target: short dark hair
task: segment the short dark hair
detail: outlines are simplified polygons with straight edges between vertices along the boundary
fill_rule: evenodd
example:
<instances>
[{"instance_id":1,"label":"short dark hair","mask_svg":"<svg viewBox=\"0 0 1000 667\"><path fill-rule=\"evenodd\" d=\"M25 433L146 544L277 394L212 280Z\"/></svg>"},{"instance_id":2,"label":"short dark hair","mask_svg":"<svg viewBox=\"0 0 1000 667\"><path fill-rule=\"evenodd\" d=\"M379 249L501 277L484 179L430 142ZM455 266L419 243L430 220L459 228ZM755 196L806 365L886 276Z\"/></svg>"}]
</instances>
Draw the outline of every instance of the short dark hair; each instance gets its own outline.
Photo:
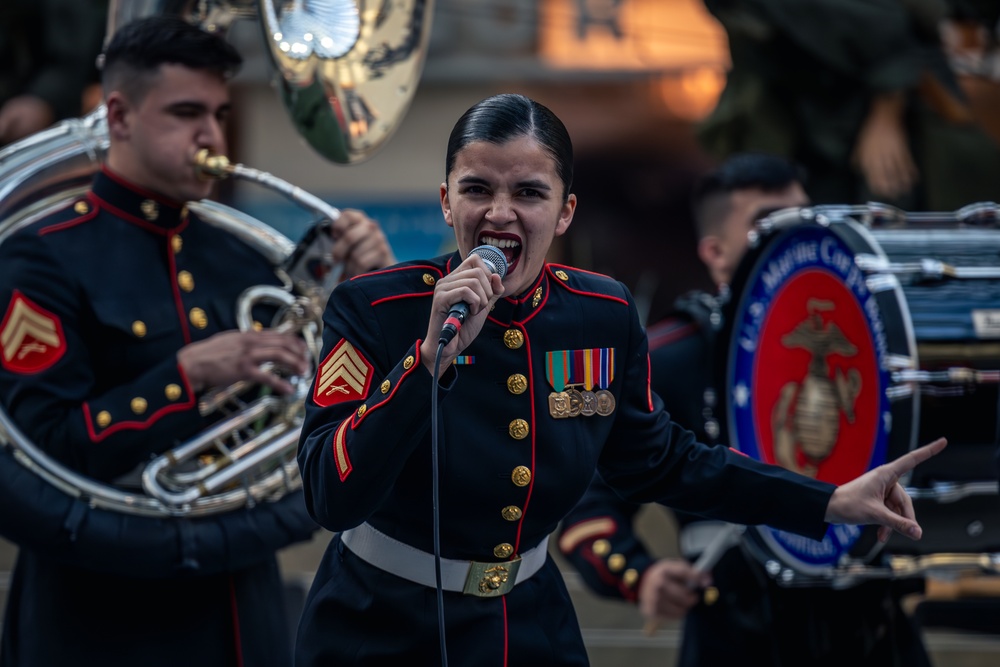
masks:
<instances>
[{"instance_id":1,"label":"short dark hair","mask_svg":"<svg viewBox=\"0 0 1000 667\"><path fill-rule=\"evenodd\" d=\"M806 181L805 169L793 161L777 155L762 153L738 153L727 158L723 163L700 179L696 185L692 195L692 208L699 238L714 232L713 226L721 220L720 205L726 202L729 194L739 190L758 189L767 192L777 192L797 183L804 185Z\"/></svg>"},{"instance_id":2,"label":"short dark hair","mask_svg":"<svg viewBox=\"0 0 1000 667\"><path fill-rule=\"evenodd\" d=\"M102 80L106 94L113 89L120 89L131 97L140 97L147 91L151 74L155 74L162 64L176 64L193 69L217 72L224 80L237 72L242 63L242 57L222 36L208 32L178 16L166 14L147 17L130 22L117 30L102 54Z\"/></svg>"},{"instance_id":3,"label":"short dark hair","mask_svg":"<svg viewBox=\"0 0 1000 667\"><path fill-rule=\"evenodd\" d=\"M455 124L448 141L446 156L446 181L454 166L457 153L471 142L486 141L498 145L519 137L526 136L536 139L551 155L556 162L557 172L564 186L563 201L568 199L573 179L573 149L569 133L560 119L547 107L525 96L516 94L500 94L482 100L466 111Z\"/></svg>"}]
</instances>

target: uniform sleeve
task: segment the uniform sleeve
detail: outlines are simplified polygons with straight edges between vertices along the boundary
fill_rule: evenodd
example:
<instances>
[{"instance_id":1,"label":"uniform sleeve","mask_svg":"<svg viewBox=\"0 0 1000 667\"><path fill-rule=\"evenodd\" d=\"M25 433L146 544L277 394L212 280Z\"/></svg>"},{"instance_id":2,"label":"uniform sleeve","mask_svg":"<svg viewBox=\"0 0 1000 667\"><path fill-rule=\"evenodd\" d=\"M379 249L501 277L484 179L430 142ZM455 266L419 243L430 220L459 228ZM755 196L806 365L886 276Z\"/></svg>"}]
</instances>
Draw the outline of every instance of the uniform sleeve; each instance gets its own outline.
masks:
<instances>
[{"instance_id":1,"label":"uniform sleeve","mask_svg":"<svg viewBox=\"0 0 1000 667\"><path fill-rule=\"evenodd\" d=\"M636 602L638 594L638 583L646 570L654 561L645 546L637 537L634 526L634 519L641 506L622 499L596 474L592 483L578 504L565 518L558 533L560 551L580 574L589 588L599 595Z\"/></svg>"},{"instance_id":2,"label":"uniform sleeve","mask_svg":"<svg viewBox=\"0 0 1000 667\"><path fill-rule=\"evenodd\" d=\"M818 540L825 532L824 515L834 486L750 458L727 447L709 446L698 442L691 432L670 421L659 397L651 391L646 336L640 324L634 304L629 297L630 338L624 358L625 376L618 415L599 462L599 473L624 498L633 502L660 502L670 507L714 519L747 525L768 525Z\"/></svg>"},{"instance_id":3,"label":"uniform sleeve","mask_svg":"<svg viewBox=\"0 0 1000 667\"><path fill-rule=\"evenodd\" d=\"M0 308L5 309L0 328L0 398L13 420L35 444L59 462L95 479L109 481L147 460L152 453L159 453L175 445L178 433L195 433L206 423L198 412L195 397L173 354L118 386L101 386L90 356L86 329L88 311L81 288L68 277L41 237L28 233L11 236L0 248Z\"/></svg>"},{"instance_id":4,"label":"uniform sleeve","mask_svg":"<svg viewBox=\"0 0 1000 667\"><path fill-rule=\"evenodd\" d=\"M455 369L449 369L438 384L434 384L420 357L418 339L403 355L394 355L382 347L381 327L393 324L380 322L365 293L353 282L346 282L334 289L324 315L324 349L312 392L306 403L306 417L300 439L298 458L308 508L314 520L331 531L341 531L361 524L381 506L412 454L430 430L431 386L435 385L442 401L455 379Z\"/></svg>"}]
</instances>

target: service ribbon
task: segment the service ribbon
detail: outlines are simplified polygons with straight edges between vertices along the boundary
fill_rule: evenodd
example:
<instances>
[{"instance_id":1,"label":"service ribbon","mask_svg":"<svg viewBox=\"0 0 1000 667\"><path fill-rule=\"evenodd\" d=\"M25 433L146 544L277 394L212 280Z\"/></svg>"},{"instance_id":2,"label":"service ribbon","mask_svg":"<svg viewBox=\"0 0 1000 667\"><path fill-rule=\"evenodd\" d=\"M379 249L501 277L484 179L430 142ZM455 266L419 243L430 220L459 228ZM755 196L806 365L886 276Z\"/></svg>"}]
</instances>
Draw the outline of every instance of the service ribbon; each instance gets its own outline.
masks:
<instances>
[{"instance_id":1,"label":"service ribbon","mask_svg":"<svg viewBox=\"0 0 1000 667\"><path fill-rule=\"evenodd\" d=\"M555 391L560 392L564 390L569 380L571 369L572 361L568 350L546 352L546 378Z\"/></svg>"}]
</instances>

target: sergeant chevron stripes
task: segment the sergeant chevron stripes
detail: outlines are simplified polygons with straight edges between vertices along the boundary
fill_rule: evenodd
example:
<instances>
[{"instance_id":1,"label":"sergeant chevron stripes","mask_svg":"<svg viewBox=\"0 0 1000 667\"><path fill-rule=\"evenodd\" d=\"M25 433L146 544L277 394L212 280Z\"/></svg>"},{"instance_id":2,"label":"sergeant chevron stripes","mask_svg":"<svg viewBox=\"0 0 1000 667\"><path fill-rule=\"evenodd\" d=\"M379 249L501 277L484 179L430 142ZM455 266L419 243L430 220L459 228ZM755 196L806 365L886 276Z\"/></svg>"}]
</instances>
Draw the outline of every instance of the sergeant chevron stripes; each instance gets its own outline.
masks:
<instances>
[{"instance_id":1,"label":"sergeant chevron stripes","mask_svg":"<svg viewBox=\"0 0 1000 667\"><path fill-rule=\"evenodd\" d=\"M0 331L0 347L5 368L19 372L36 372L49 366L61 357L65 347L60 326L56 320L16 290Z\"/></svg>"},{"instance_id":2,"label":"sergeant chevron stripes","mask_svg":"<svg viewBox=\"0 0 1000 667\"><path fill-rule=\"evenodd\" d=\"M319 404L325 406L351 399L361 399L365 397L373 368L369 362L346 340L342 340L328 356L321 366L314 394L314 400Z\"/></svg>"}]
</instances>

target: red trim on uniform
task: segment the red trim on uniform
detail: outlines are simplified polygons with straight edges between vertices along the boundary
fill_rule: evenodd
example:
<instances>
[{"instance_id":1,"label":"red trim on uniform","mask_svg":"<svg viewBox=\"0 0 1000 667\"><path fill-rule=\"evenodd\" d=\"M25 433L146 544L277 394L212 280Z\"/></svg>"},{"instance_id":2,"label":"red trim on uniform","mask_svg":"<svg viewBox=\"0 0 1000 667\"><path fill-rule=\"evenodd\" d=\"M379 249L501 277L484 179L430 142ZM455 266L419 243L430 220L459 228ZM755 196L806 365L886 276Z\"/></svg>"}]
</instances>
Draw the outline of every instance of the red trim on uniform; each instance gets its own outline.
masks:
<instances>
[{"instance_id":1,"label":"red trim on uniform","mask_svg":"<svg viewBox=\"0 0 1000 667\"><path fill-rule=\"evenodd\" d=\"M178 363L177 368L178 372L184 385L184 387L188 395L193 397L195 393L188 377L186 373L182 367Z\"/></svg>"},{"instance_id":2,"label":"red trim on uniform","mask_svg":"<svg viewBox=\"0 0 1000 667\"><path fill-rule=\"evenodd\" d=\"M98 211L98 206L91 200L90 209L88 212L70 220L50 225L40 229L37 235L43 236L49 233L61 231L89 221L95 217ZM88 193L87 198L90 199L90 193ZM71 205L67 204L67 205L63 210Z\"/></svg>"},{"instance_id":3,"label":"red trim on uniform","mask_svg":"<svg viewBox=\"0 0 1000 667\"><path fill-rule=\"evenodd\" d=\"M327 408L337 404L353 400L363 401L368 397L374 373L374 366L347 338L342 338L330 351L318 366L313 383L312 400L318 406Z\"/></svg>"},{"instance_id":4,"label":"red trim on uniform","mask_svg":"<svg viewBox=\"0 0 1000 667\"><path fill-rule=\"evenodd\" d=\"M535 291L541 286L545 279L544 269L535 284L526 290L524 297L519 299L504 297L504 300L512 303L515 307L529 301L534 298ZM519 323L523 325L537 315L548 301L549 293L553 290L549 289L543 291L543 296L542 301ZM486 319L505 327L508 325L490 315Z\"/></svg>"},{"instance_id":5,"label":"red trim on uniform","mask_svg":"<svg viewBox=\"0 0 1000 667\"><path fill-rule=\"evenodd\" d=\"M570 292L575 294L610 300L628 306L627 300L623 298L605 294L580 290L569 287L565 282L554 276L550 279L556 281L560 286ZM607 275L582 270L562 265L546 265L546 270L552 272L552 267L565 268L577 273L582 273L607 278Z\"/></svg>"},{"instance_id":6,"label":"red trim on uniform","mask_svg":"<svg viewBox=\"0 0 1000 667\"><path fill-rule=\"evenodd\" d=\"M6 329L12 318L17 318L13 323L14 328L10 333L12 339L5 342L0 338L0 365L12 372L20 374L36 374L49 368L62 358L67 349L66 339L59 317L40 306L26 296L19 289L14 289L8 309L0 326L0 337L8 336ZM8 360L8 346L15 347L12 358ZM14 352L25 352L26 359L19 359ZM24 344L32 341L36 347L26 348ZM40 322L39 317L47 320L51 325Z\"/></svg>"},{"instance_id":7,"label":"red trim on uniform","mask_svg":"<svg viewBox=\"0 0 1000 667\"><path fill-rule=\"evenodd\" d=\"M528 379L530 407L530 420L529 425L531 437L531 454L530 461L531 478L522 510L522 516L518 522L514 547L514 554L518 554L520 550L521 533L528 510L537 473L536 462L536 452L537 422L536 417L532 358L530 341L526 329L515 321L512 325L521 329L524 336L525 351L528 359Z\"/></svg>"},{"instance_id":8,"label":"red trim on uniform","mask_svg":"<svg viewBox=\"0 0 1000 667\"><path fill-rule=\"evenodd\" d=\"M175 306L177 310L185 344L186 345L192 343L191 333L177 279L177 273L176 258L170 243L166 243L166 249L170 280ZM172 235L167 233L168 238Z\"/></svg>"},{"instance_id":9,"label":"red trim on uniform","mask_svg":"<svg viewBox=\"0 0 1000 667\"><path fill-rule=\"evenodd\" d=\"M695 333L699 329L698 325L692 322L684 322L680 320L669 320L667 321L658 323L647 329L647 336L649 347L651 351L674 343Z\"/></svg>"},{"instance_id":10,"label":"red trim on uniform","mask_svg":"<svg viewBox=\"0 0 1000 667\"><path fill-rule=\"evenodd\" d=\"M646 379L648 408L651 414L654 410L654 406L652 397L651 380L651 360L649 355L647 352L647 374Z\"/></svg>"},{"instance_id":11,"label":"red trim on uniform","mask_svg":"<svg viewBox=\"0 0 1000 667\"><path fill-rule=\"evenodd\" d=\"M749 458L748 454L732 447L731 445L728 449L733 452L742 456L747 457Z\"/></svg>"},{"instance_id":12,"label":"red trim on uniform","mask_svg":"<svg viewBox=\"0 0 1000 667\"><path fill-rule=\"evenodd\" d=\"M509 656L509 637L508 618L506 600L506 596L502 596L501 599L503 603L503 667L507 667Z\"/></svg>"},{"instance_id":13,"label":"red trim on uniform","mask_svg":"<svg viewBox=\"0 0 1000 667\"><path fill-rule=\"evenodd\" d=\"M163 235L168 234L170 230L164 227L158 226L131 214L113 205L95 194L93 197L101 208L107 210L124 221L142 228L147 231Z\"/></svg>"},{"instance_id":14,"label":"red trim on uniform","mask_svg":"<svg viewBox=\"0 0 1000 667\"><path fill-rule=\"evenodd\" d=\"M102 441L111 435L124 430L145 430L162 417L177 412L188 410L194 406L194 400L192 399L184 403L177 403L167 406L156 412L152 413L146 421L125 421L119 422L109 427L99 434L94 430L92 416L89 403L85 402L81 405L88 433L92 442L97 443Z\"/></svg>"},{"instance_id":15,"label":"red trim on uniform","mask_svg":"<svg viewBox=\"0 0 1000 667\"><path fill-rule=\"evenodd\" d=\"M341 482L345 481L352 471L353 467L350 461L347 449L346 437L345 433L350 423L350 419L344 419L340 426L336 429L331 440L332 450L335 465Z\"/></svg>"},{"instance_id":16,"label":"red trim on uniform","mask_svg":"<svg viewBox=\"0 0 1000 667\"><path fill-rule=\"evenodd\" d=\"M579 547L584 544L598 539L607 538L615 534L618 530L618 525L612 516L599 515L580 520L563 528L558 543L559 551L568 556ZM592 528L582 529L583 526L592 526Z\"/></svg>"},{"instance_id":17,"label":"red trim on uniform","mask_svg":"<svg viewBox=\"0 0 1000 667\"><path fill-rule=\"evenodd\" d=\"M244 663L242 651L241 638L241 631L236 593L232 575L231 574L228 578L230 592L231 608L234 632L235 650L237 663L237 667L243 667Z\"/></svg>"},{"instance_id":18,"label":"red trim on uniform","mask_svg":"<svg viewBox=\"0 0 1000 667\"><path fill-rule=\"evenodd\" d=\"M168 206L179 209L183 206L183 203L154 192L127 180L122 176L111 170L106 164L102 164L101 169L102 173L112 180L126 188L146 198L151 199Z\"/></svg>"},{"instance_id":19,"label":"red trim on uniform","mask_svg":"<svg viewBox=\"0 0 1000 667\"><path fill-rule=\"evenodd\" d=\"M356 409L351 420L351 426L355 430L369 414L385 405L394 395L402 384L404 379L410 375L417 369L420 364L419 353L420 345L422 341L418 340L416 346L415 360L412 366L401 374L398 380L389 393L380 401L366 410L365 414L359 417Z\"/></svg>"},{"instance_id":20,"label":"red trim on uniform","mask_svg":"<svg viewBox=\"0 0 1000 667\"><path fill-rule=\"evenodd\" d=\"M580 550L580 556L591 565L601 580L606 584L620 590L620 578L610 571L604 558L593 552L593 543L597 540L592 540Z\"/></svg>"},{"instance_id":21,"label":"red trim on uniform","mask_svg":"<svg viewBox=\"0 0 1000 667\"><path fill-rule=\"evenodd\" d=\"M395 295L372 301L371 305L374 306L384 303L407 298L422 297L429 297L433 295L432 291L422 293L411 293Z\"/></svg>"}]
</instances>

